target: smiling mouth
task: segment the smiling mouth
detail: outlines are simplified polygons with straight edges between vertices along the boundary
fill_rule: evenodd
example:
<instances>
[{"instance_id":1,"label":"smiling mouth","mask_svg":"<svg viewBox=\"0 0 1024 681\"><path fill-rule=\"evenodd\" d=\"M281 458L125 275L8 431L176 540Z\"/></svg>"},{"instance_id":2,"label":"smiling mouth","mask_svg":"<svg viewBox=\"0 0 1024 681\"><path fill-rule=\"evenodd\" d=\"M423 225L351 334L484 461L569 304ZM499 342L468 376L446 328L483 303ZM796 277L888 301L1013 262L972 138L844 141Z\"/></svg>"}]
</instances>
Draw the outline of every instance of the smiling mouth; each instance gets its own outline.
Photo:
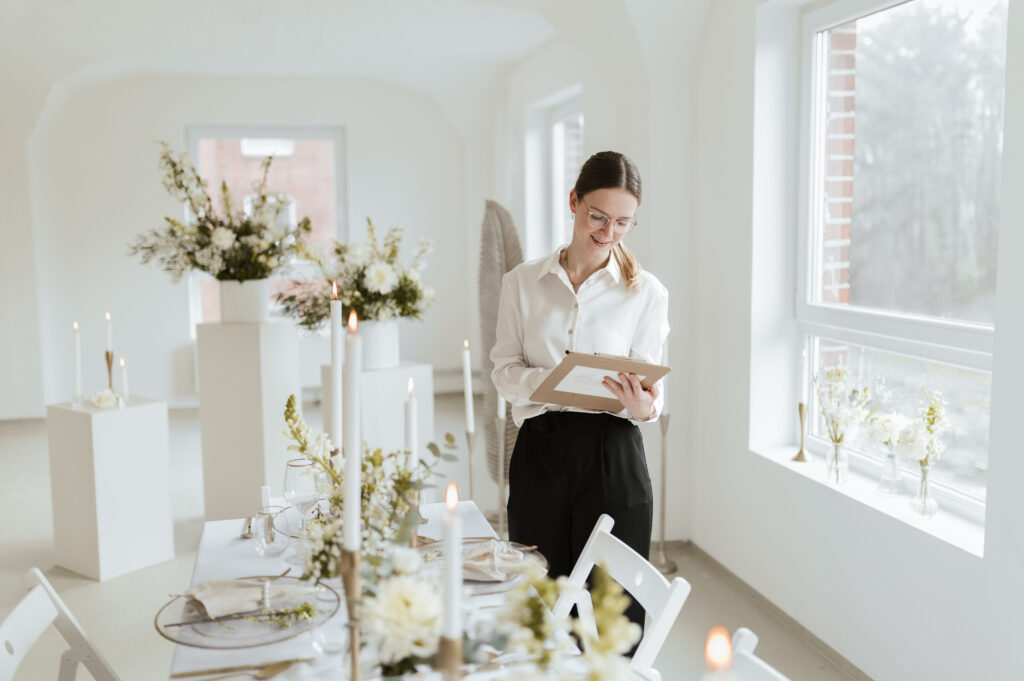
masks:
<instances>
[{"instance_id":1,"label":"smiling mouth","mask_svg":"<svg viewBox=\"0 0 1024 681\"><path fill-rule=\"evenodd\" d=\"M593 241L602 247L609 245L612 242L608 241L602 241L598 239L592 235L591 237Z\"/></svg>"}]
</instances>

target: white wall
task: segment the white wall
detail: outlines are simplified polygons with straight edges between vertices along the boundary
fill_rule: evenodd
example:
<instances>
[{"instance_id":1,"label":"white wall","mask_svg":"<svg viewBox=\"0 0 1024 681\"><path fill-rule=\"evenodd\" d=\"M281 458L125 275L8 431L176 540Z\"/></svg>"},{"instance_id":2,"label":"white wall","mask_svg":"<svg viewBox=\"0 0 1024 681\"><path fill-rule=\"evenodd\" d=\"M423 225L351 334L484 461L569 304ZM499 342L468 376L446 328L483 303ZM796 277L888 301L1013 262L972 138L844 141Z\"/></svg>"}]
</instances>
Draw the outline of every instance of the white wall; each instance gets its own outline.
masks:
<instances>
[{"instance_id":1,"label":"white wall","mask_svg":"<svg viewBox=\"0 0 1024 681\"><path fill-rule=\"evenodd\" d=\"M137 234L181 210L161 187L154 140L164 139L183 149L185 126L205 123L316 124L344 126L347 144L348 218L354 237L361 238L367 214L381 227L404 226L410 255L421 235L436 245L423 278L437 290L437 301L421 323L402 324L403 356L454 370L459 364L458 348L469 326L465 280L465 145L444 113L427 97L391 86L366 81L331 79L138 76L81 89L62 98L33 135L30 148L42 352L46 402L68 399L71 387L70 324L78 318L83 328L84 385L87 392L102 387L103 311L110 310L115 321L116 351L131 363L133 393L171 399L192 395L192 360L184 284L172 285L167 275L126 256L126 244Z\"/></svg>"},{"instance_id":2,"label":"white wall","mask_svg":"<svg viewBox=\"0 0 1024 681\"><path fill-rule=\"evenodd\" d=\"M766 298L758 287L773 276L786 276L761 260L778 256L778 244L755 248L755 231L765 224L753 199L755 112L754 108L755 24L759 4L753 0L723 0L713 3L701 50L697 95L696 213L693 260L695 276L693 409L689 418L694 427L693 541L872 677L884 681L919 679L1013 679L1021 677L1024 598L1024 502L1019 492L1024 469L1019 453L1019 386L1024 384L1024 367L1018 350L1024 339L1018 312L1024 291L1024 277L1012 265L1024 248L1019 228L1024 215L1021 193L1012 191L1024 178L1024 16L1011 10L1010 47L996 345L985 557L978 558L750 452L751 354L759 358L772 333L756 306ZM757 366L755 389L767 383ZM785 202L770 201L776 210L786 211Z\"/></svg>"}]
</instances>

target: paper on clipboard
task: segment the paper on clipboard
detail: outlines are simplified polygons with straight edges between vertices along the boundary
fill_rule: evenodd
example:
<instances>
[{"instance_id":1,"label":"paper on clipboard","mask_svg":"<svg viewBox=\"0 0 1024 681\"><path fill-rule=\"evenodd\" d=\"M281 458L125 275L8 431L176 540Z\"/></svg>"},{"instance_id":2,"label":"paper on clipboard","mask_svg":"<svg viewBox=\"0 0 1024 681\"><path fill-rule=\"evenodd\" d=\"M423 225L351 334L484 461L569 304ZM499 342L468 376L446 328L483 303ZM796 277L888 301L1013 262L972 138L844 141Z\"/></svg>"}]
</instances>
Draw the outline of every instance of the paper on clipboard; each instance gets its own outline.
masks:
<instances>
[{"instance_id":1,"label":"paper on clipboard","mask_svg":"<svg viewBox=\"0 0 1024 681\"><path fill-rule=\"evenodd\" d=\"M606 376L617 377L617 373L633 373L638 376L644 388L649 388L669 372L671 368L622 357L595 354L569 353L530 397L532 402L557 404L590 410L617 413L622 410L622 403L601 383Z\"/></svg>"}]
</instances>

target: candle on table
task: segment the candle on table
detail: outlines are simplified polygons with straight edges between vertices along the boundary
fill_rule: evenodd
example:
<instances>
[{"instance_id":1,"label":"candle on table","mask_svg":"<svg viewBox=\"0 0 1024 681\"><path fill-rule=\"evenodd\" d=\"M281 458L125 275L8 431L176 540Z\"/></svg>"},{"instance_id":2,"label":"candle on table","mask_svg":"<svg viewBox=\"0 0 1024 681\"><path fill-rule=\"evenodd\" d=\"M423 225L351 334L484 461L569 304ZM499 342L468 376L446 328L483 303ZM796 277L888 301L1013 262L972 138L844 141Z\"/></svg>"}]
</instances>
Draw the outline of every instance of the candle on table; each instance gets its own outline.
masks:
<instances>
[{"instance_id":1,"label":"candle on table","mask_svg":"<svg viewBox=\"0 0 1024 681\"><path fill-rule=\"evenodd\" d=\"M343 402L342 391L342 376L343 358L342 345L344 341L342 313L342 304L338 298L337 283L332 282L332 299L330 303L331 335L331 380L330 391L331 405L330 409L331 425L330 437L336 448L341 448L343 443L342 436L342 406Z\"/></svg>"},{"instance_id":2,"label":"candle on table","mask_svg":"<svg viewBox=\"0 0 1024 681\"><path fill-rule=\"evenodd\" d=\"M123 356L120 359L120 363L122 386L122 396L126 402L129 398L129 393L128 380L125 360Z\"/></svg>"},{"instance_id":3,"label":"candle on table","mask_svg":"<svg viewBox=\"0 0 1024 681\"><path fill-rule=\"evenodd\" d=\"M417 433L418 429L417 408L417 400L414 394L414 382L411 376L408 383L408 396L405 402L405 449L409 451L408 464L410 470L415 470L418 466L419 458L417 446Z\"/></svg>"},{"instance_id":4,"label":"candle on table","mask_svg":"<svg viewBox=\"0 0 1024 681\"><path fill-rule=\"evenodd\" d=\"M473 434L475 431L471 365L471 359L468 340L465 340L463 354L463 373L465 404L466 431Z\"/></svg>"},{"instance_id":5,"label":"candle on table","mask_svg":"<svg viewBox=\"0 0 1024 681\"><path fill-rule=\"evenodd\" d=\"M459 498L457 485L453 482L449 482L446 492L446 505L447 511L444 522L444 541L443 604L442 637L454 640L462 640L462 533L461 520L456 512Z\"/></svg>"},{"instance_id":6,"label":"candle on table","mask_svg":"<svg viewBox=\"0 0 1024 681\"><path fill-rule=\"evenodd\" d=\"M356 313L351 311L348 322L349 332L346 336L345 347L348 370L345 374L343 402L344 406L344 419L343 430L345 463L344 492L343 549L350 551L359 551L361 536L361 470L362 450L360 420L361 337L358 333L358 319Z\"/></svg>"},{"instance_id":7,"label":"candle on table","mask_svg":"<svg viewBox=\"0 0 1024 681\"><path fill-rule=\"evenodd\" d=\"M710 629L706 640L705 661L709 671L702 676L702 681L732 681L731 669L733 658L733 654L730 634L726 628L721 626L715 626Z\"/></svg>"},{"instance_id":8,"label":"candle on table","mask_svg":"<svg viewBox=\"0 0 1024 681\"><path fill-rule=\"evenodd\" d=\"M112 336L112 324L110 312L106 312L106 349L109 353L113 351Z\"/></svg>"},{"instance_id":9,"label":"candle on table","mask_svg":"<svg viewBox=\"0 0 1024 681\"><path fill-rule=\"evenodd\" d=\"M73 321L74 341L73 345L74 349L74 375L73 404L77 405L81 403L82 398L81 375L81 350L79 328L78 321Z\"/></svg>"}]
</instances>

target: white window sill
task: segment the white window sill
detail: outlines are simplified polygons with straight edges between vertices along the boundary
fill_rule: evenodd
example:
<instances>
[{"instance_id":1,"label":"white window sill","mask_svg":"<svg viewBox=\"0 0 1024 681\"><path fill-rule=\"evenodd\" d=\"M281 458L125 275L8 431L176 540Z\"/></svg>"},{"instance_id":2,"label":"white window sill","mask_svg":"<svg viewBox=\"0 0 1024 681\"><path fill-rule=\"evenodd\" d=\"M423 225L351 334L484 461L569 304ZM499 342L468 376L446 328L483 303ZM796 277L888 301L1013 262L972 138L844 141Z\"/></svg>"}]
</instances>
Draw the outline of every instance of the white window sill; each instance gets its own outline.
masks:
<instances>
[{"instance_id":1,"label":"white window sill","mask_svg":"<svg viewBox=\"0 0 1024 681\"><path fill-rule=\"evenodd\" d=\"M825 464L817 457L809 454L809 461L804 463L791 461L797 450L796 446L786 447L762 448L754 453L793 471L815 483L829 488L836 492L877 510L886 515L978 557L983 557L984 547L984 524L964 517L943 508L941 502L937 514L930 518L924 518L913 512L910 506L911 495L907 491L910 487L904 478L904 494L896 496L885 495L876 491L877 480L851 469L846 484L839 486L825 482Z\"/></svg>"}]
</instances>

